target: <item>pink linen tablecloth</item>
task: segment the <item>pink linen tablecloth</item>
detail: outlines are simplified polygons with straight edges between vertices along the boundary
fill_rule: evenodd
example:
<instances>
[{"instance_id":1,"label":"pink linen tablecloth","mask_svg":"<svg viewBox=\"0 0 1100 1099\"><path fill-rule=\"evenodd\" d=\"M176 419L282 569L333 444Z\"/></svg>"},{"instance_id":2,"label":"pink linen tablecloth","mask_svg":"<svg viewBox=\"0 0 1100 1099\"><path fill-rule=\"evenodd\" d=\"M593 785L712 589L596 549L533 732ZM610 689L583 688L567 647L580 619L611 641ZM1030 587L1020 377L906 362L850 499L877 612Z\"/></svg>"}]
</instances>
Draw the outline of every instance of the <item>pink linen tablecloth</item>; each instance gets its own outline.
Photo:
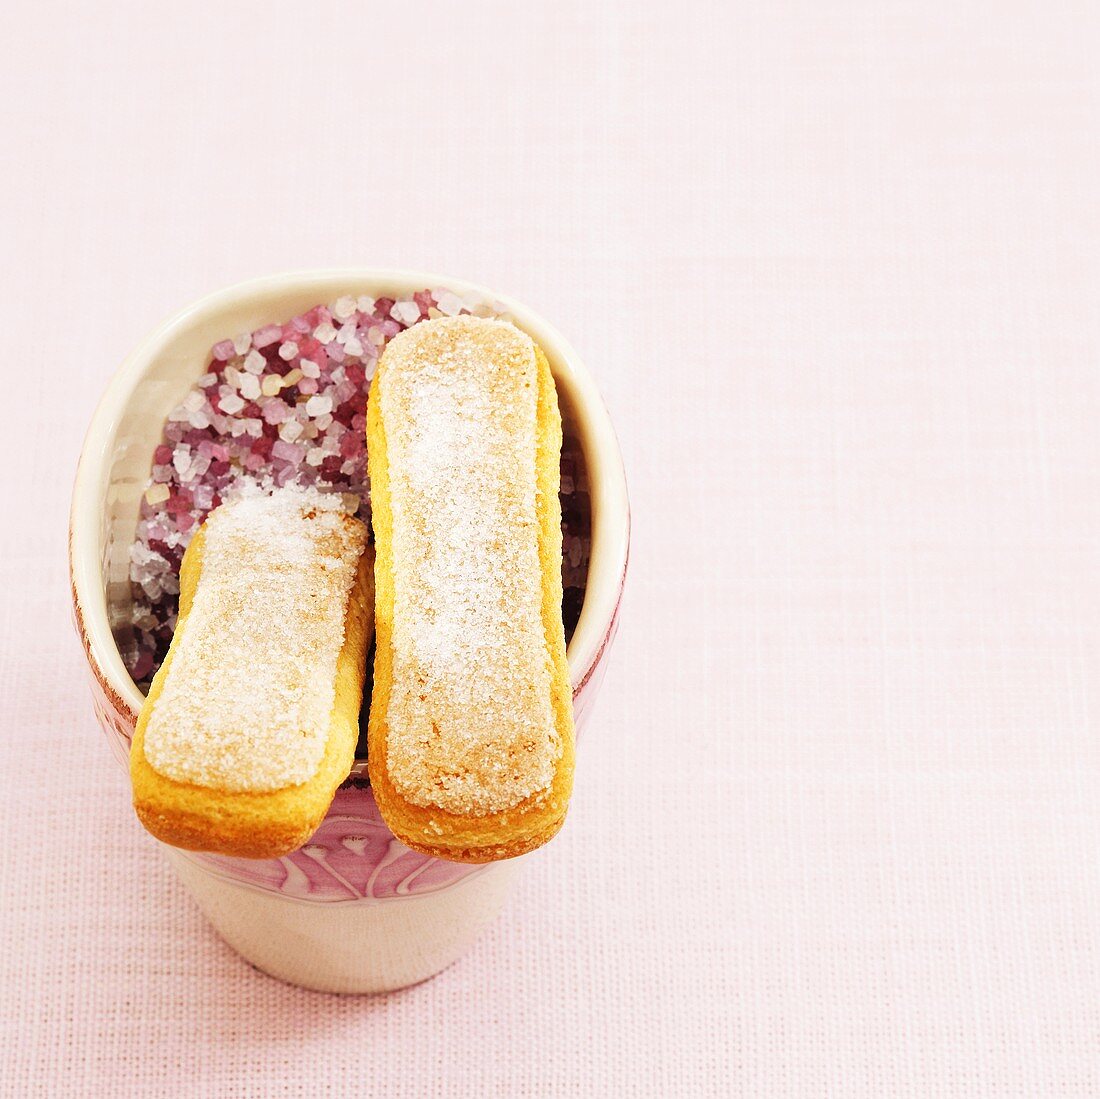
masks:
<instances>
[{"instance_id":1,"label":"pink linen tablecloth","mask_svg":"<svg viewBox=\"0 0 1100 1099\"><path fill-rule=\"evenodd\" d=\"M5 463L0 551L0 824L0 1096L415 1096L1092 1097L1100 1094L1100 351L1100 14L1094 4L949 3L287 5L226 1L194 4L22 5L6 14L0 188ZM565 330L599 379L622 437L635 509L633 560L620 639L579 763L576 801L564 834L532 860L507 911L464 960L430 983L381 999L336 998L288 988L247 968L207 927L129 811L126 786L95 725L69 614L65 554L68 489L85 423L115 364L161 317L209 290L265 271L353 264L430 268L487 283L526 301Z\"/></svg>"}]
</instances>

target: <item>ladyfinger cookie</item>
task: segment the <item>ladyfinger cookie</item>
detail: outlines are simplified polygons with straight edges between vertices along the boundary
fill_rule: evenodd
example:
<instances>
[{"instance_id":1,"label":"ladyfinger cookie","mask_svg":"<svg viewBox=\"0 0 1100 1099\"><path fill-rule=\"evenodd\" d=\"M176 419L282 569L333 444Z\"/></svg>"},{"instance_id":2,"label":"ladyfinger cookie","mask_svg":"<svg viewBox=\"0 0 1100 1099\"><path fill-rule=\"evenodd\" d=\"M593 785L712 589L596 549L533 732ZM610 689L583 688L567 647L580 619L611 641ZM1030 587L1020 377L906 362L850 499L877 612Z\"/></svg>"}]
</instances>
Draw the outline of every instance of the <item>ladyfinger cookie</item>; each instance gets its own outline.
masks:
<instances>
[{"instance_id":1,"label":"ladyfinger cookie","mask_svg":"<svg viewBox=\"0 0 1100 1099\"><path fill-rule=\"evenodd\" d=\"M379 809L394 834L411 848L453 861L484 862L519 855L548 841L563 823L572 786L574 755L571 697L561 611L562 546L559 489L561 422L554 382L545 356L528 336L509 323L468 316L421 322L390 341L373 380L368 405L368 455L376 554L376 654L368 733L368 769Z\"/></svg>"},{"instance_id":2,"label":"ladyfinger cookie","mask_svg":"<svg viewBox=\"0 0 1100 1099\"><path fill-rule=\"evenodd\" d=\"M373 626L373 575L365 524L345 513L336 497L289 486L271 494L249 493L212 511L190 543L181 567L179 617L169 652L154 679L137 724L130 755L134 806L143 824L156 838L178 847L253 858L274 858L300 847L316 829L354 761L366 660Z\"/></svg>"}]
</instances>

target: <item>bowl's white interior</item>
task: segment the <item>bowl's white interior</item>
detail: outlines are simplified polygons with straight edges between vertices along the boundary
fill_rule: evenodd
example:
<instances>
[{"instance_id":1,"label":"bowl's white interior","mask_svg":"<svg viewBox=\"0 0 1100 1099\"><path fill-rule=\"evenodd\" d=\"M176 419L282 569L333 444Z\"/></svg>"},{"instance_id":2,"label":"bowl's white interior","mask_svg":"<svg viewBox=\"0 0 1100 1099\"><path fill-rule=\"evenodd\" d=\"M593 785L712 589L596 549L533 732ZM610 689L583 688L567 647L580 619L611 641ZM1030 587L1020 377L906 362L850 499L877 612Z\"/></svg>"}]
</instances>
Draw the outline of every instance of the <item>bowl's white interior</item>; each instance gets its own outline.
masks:
<instances>
[{"instance_id":1,"label":"bowl's white interior","mask_svg":"<svg viewBox=\"0 0 1100 1099\"><path fill-rule=\"evenodd\" d=\"M517 302L460 280L420 273L352 269L288 274L254 280L208 296L163 324L126 360L113 379L92 419L80 461L73 498L71 551L73 579L93 657L107 681L136 714L143 698L126 670L114 640L110 613L125 614L129 606L128 553L134 537L140 498L149 475L152 452L160 440L165 419L205 369L213 342L273 321L283 321L320 302L329 302L345 293L396 297L427 287L447 286L461 293L475 292L506 305L512 318L542 346L551 365L568 428L579 438L587 466L592 512L592 547L584 604L567 653L573 685L581 683L595 661L614 610L626 561L629 519L624 475L617 441L598 391L573 349L552 327Z\"/></svg>"}]
</instances>

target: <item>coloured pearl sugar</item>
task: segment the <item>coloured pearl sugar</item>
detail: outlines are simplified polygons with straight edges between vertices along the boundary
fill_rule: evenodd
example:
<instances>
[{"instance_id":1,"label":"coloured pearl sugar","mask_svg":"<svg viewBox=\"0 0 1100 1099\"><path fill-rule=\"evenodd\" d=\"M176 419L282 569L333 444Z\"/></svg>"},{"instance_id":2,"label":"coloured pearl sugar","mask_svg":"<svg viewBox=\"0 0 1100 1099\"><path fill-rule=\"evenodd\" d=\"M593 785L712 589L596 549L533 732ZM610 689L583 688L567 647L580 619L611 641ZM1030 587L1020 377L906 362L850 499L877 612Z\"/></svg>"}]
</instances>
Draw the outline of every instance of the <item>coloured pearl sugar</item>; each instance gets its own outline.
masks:
<instances>
[{"instance_id":1,"label":"coloured pearl sugar","mask_svg":"<svg viewBox=\"0 0 1100 1099\"><path fill-rule=\"evenodd\" d=\"M295 484L343 494L346 506L365 521L370 521L365 434L366 404L371 377L388 340L418 321L452 315L507 316L504 306L441 288L398 299L342 296L330 306L319 305L282 324L268 323L251 333L239 333L214 344L207 370L167 418L141 502L135 541L130 554L131 628L118 631L120 648L131 676L145 692L170 645L178 610L178 575L183 553L197 528L243 478L266 487ZM583 458L567 422L561 461L561 497L563 520L563 618L568 639L579 617L587 573L590 540L589 501Z\"/></svg>"}]
</instances>

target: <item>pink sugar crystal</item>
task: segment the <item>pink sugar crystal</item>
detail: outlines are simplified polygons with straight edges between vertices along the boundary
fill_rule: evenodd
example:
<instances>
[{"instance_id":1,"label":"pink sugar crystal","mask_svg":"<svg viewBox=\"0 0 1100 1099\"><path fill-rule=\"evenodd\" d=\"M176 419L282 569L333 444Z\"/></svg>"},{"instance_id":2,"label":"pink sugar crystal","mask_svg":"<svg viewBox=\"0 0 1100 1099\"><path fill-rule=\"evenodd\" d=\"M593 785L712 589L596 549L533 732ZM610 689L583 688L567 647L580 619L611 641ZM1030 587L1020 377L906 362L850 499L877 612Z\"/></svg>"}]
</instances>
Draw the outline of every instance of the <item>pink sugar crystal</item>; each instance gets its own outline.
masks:
<instances>
[{"instance_id":1,"label":"pink sugar crystal","mask_svg":"<svg viewBox=\"0 0 1100 1099\"><path fill-rule=\"evenodd\" d=\"M292 416L292 412L288 405L283 400L277 399L272 399L265 406L263 412L263 418L267 424L278 425L284 423Z\"/></svg>"},{"instance_id":2,"label":"pink sugar crystal","mask_svg":"<svg viewBox=\"0 0 1100 1099\"><path fill-rule=\"evenodd\" d=\"M277 487L283 487L296 479L297 475L297 467L291 464L286 464L276 469L274 476L274 482Z\"/></svg>"},{"instance_id":3,"label":"pink sugar crystal","mask_svg":"<svg viewBox=\"0 0 1100 1099\"><path fill-rule=\"evenodd\" d=\"M281 339L282 330L280 325L273 324L269 324L255 331L252 336L252 345L254 348L261 349L268 347Z\"/></svg>"},{"instance_id":4,"label":"pink sugar crystal","mask_svg":"<svg viewBox=\"0 0 1100 1099\"><path fill-rule=\"evenodd\" d=\"M279 439L272 445L272 456L288 462L296 466L300 464L305 454L305 450L302 446Z\"/></svg>"},{"instance_id":5,"label":"pink sugar crystal","mask_svg":"<svg viewBox=\"0 0 1100 1099\"><path fill-rule=\"evenodd\" d=\"M154 669L154 662L155 656L152 649L142 649L137 652L129 670L131 675L135 681L140 682L152 676Z\"/></svg>"},{"instance_id":6,"label":"pink sugar crystal","mask_svg":"<svg viewBox=\"0 0 1100 1099\"><path fill-rule=\"evenodd\" d=\"M250 449L252 453L261 455L267 457L272 453L274 440L271 436L264 435L258 438L251 444Z\"/></svg>"}]
</instances>

